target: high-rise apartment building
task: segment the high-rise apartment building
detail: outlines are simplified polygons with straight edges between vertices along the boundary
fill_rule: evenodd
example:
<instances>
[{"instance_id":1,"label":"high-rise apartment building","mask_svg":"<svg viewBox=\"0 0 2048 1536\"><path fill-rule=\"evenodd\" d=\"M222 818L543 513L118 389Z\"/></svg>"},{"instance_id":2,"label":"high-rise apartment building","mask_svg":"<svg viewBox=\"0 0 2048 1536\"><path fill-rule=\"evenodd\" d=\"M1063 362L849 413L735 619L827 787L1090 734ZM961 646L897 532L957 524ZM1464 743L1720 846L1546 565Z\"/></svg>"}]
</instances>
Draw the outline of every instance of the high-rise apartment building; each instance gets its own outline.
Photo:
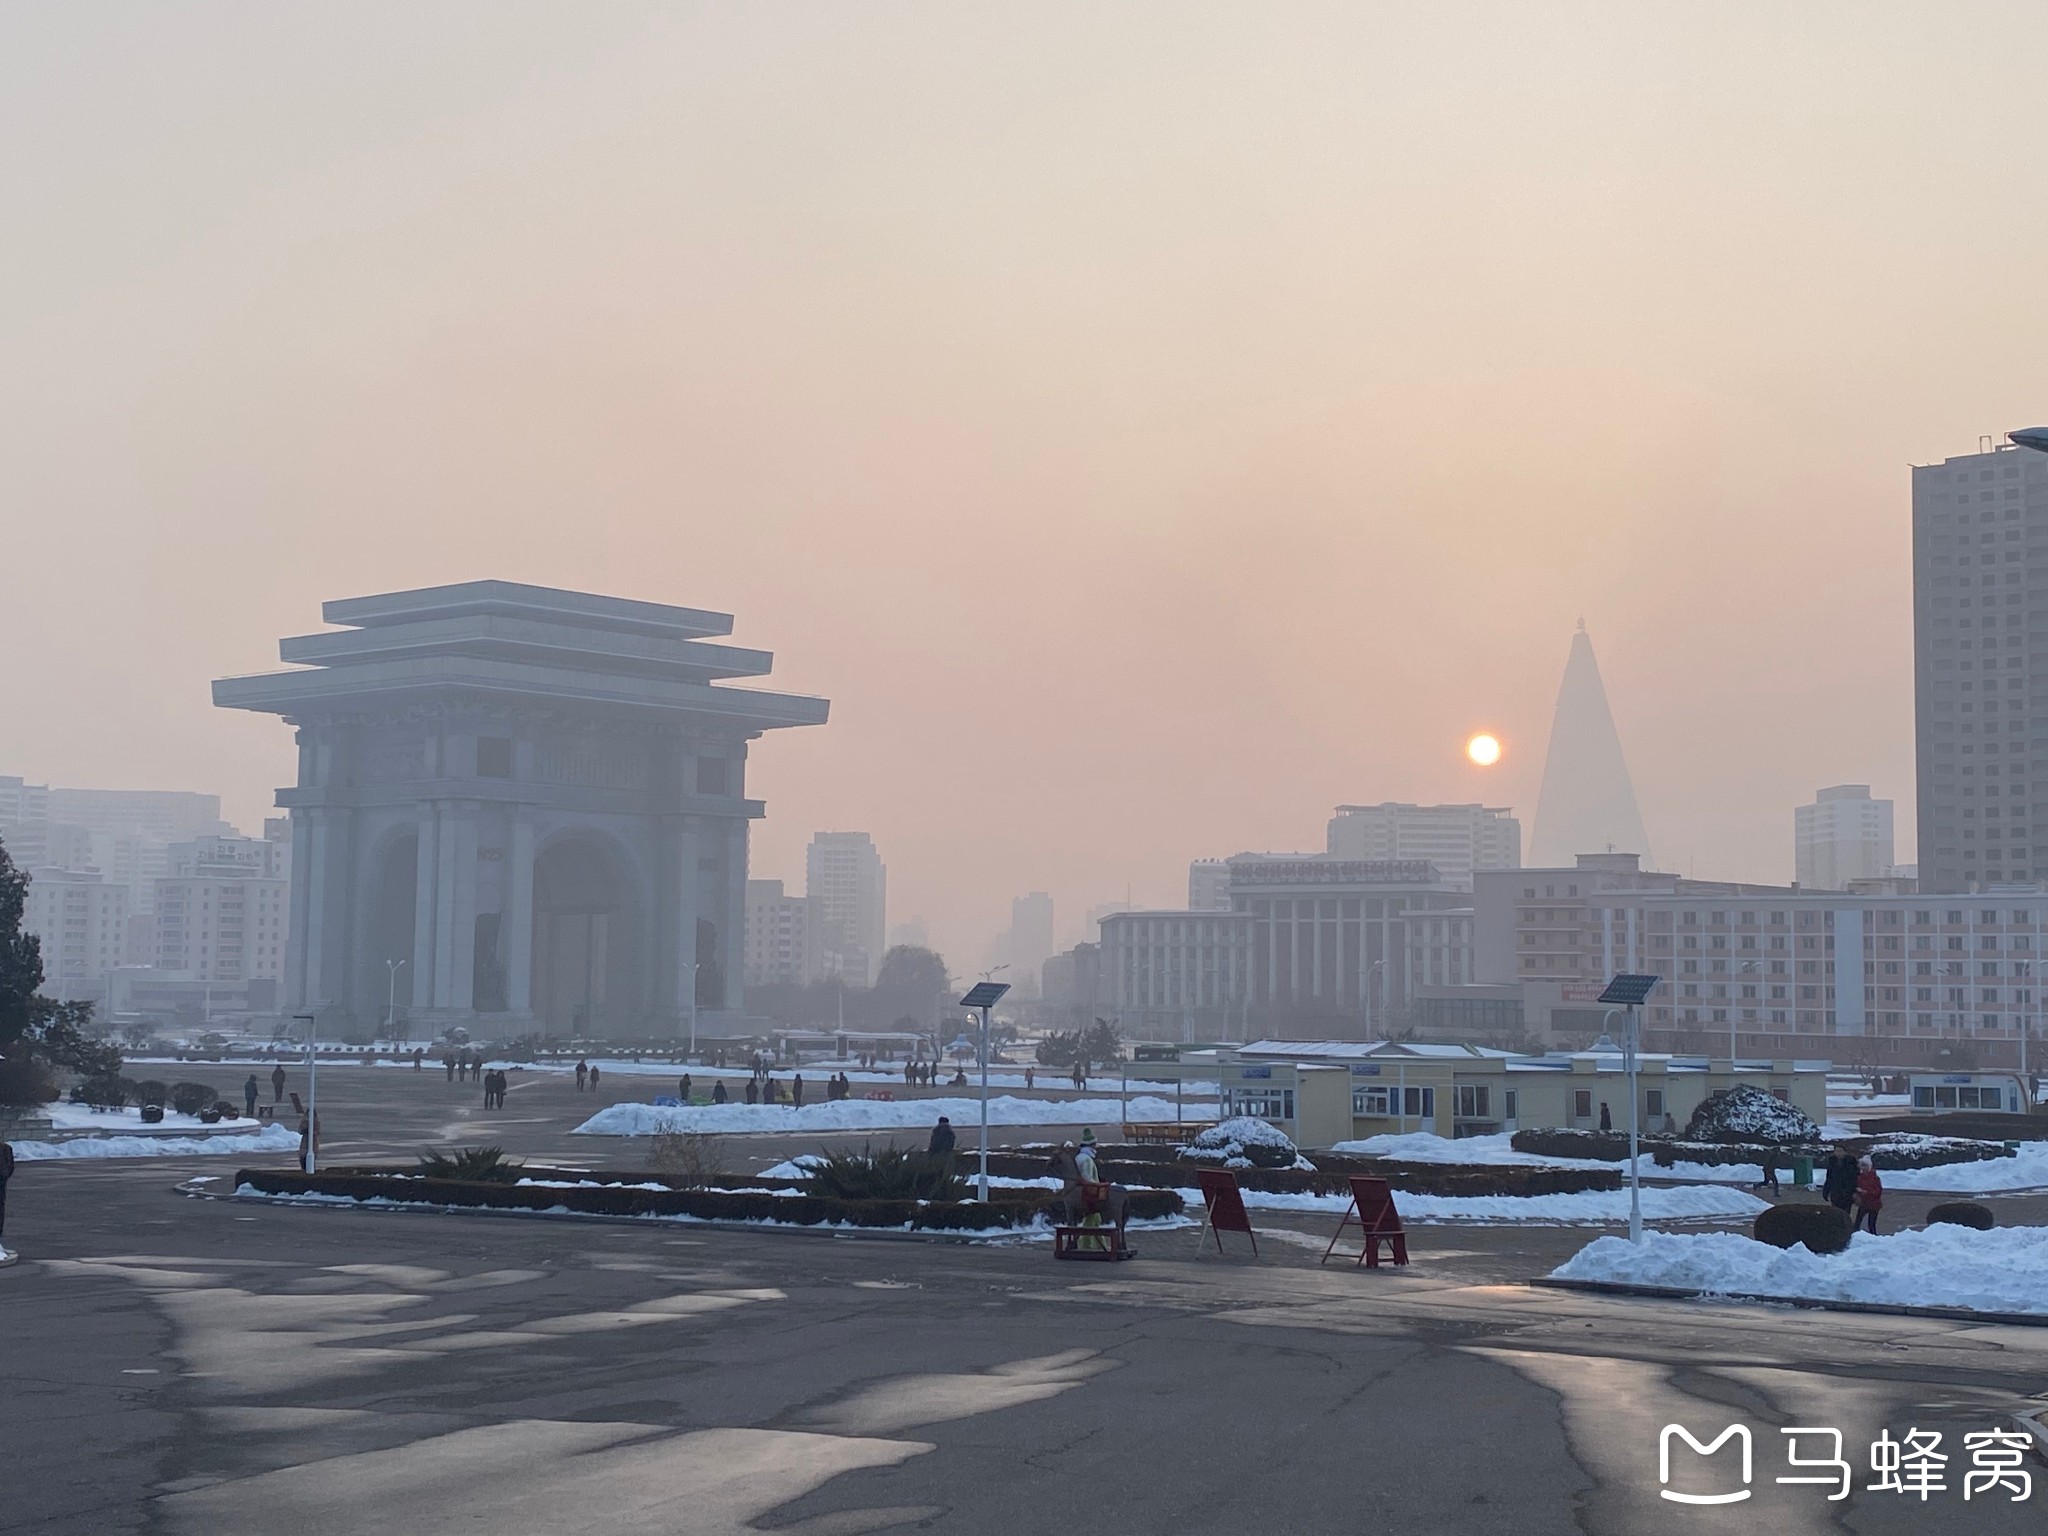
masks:
<instances>
[{"instance_id":1,"label":"high-rise apartment building","mask_svg":"<svg viewBox=\"0 0 2048 1536\"><path fill-rule=\"evenodd\" d=\"M1336 857L1357 860L1425 860L1435 865L1442 877L1469 888L1474 869L1513 869L1521 864L1521 826L1507 809L1474 804L1424 805L1388 802L1375 805L1340 805L1327 830L1327 852Z\"/></svg>"},{"instance_id":2,"label":"high-rise apartment building","mask_svg":"<svg viewBox=\"0 0 2048 1536\"><path fill-rule=\"evenodd\" d=\"M2048 455L2003 446L1912 469L1918 870L1923 892L1958 892L2048 877L2048 689L2048 627L2030 637L2028 614L2048 615Z\"/></svg>"},{"instance_id":3,"label":"high-rise apartment building","mask_svg":"<svg viewBox=\"0 0 2048 1536\"><path fill-rule=\"evenodd\" d=\"M45 869L33 873L24 902L23 927L40 940L44 995L63 1000L100 1001L106 976L125 962L128 947L129 891L125 886L107 883L98 871Z\"/></svg>"},{"instance_id":4,"label":"high-rise apartment building","mask_svg":"<svg viewBox=\"0 0 2048 1536\"><path fill-rule=\"evenodd\" d=\"M745 985L805 984L816 978L811 948L812 924L808 898L786 894L781 880L749 879L746 884Z\"/></svg>"},{"instance_id":5,"label":"high-rise apartment building","mask_svg":"<svg viewBox=\"0 0 2048 1536\"><path fill-rule=\"evenodd\" d=\"M1040 891L1013 898L1007 953L1012 972L1018 979L1016 985L1026 992L1035 992L1040 984L1043 963L1056 952L1054 933L1054 903L1050 894Z\"/></svg>"},{"instance_id":6,"label":"high-rise apartment building","mask_svg":"<svg viewBox=\"0 0 2048 1536\"><path fill-rule=\"evenodd\" d=\"M1815 803L1795 808L1795 877L1802 888L1843 892L1854 881L1888 878L1894 874L1893 801L1871 799L1868 785L1841 785L1818 790Z\"/></svg>"},{"instance_id":7,"label":"high-rise apartment building","mask_svg":"<svg viewBox=\"0 0 2048 1536\"><path fill-rule=\"evenodd\" d=\"M1188 895L1188 909L1195 911L1230 910L1230 872L1227 860L1210 858L1192 861L1189 868Z\"/></svg>"},{"instance_id":8,"label":"high-rise apartment building","mask_svg":"<svg viewBox=\"0 0 2048 1536\"><path fill-rule=\"evenodd\" d=\"M82 827L93 831L135 835L166 843L185 841L210 834L231 833L233 829L220 818L220 796L180 791L76 789L59 787L48 790L48 821Z\"/></svg>"},{"instance_id":9,"label":"high-rise apartment building","mask_svg":"<svg viewBox=\"0 0 2048 1536\"><path fill-rule=\"evenodd\" d=\"M864 832L818 832L807 849L807 890L818 971L823 975L837 976L853 987L873 986L884 954L886 930L886 869L869 835Z\"/></svg>"},{"instance_id":10,"label":"high-rise apartment building","mask_svg":"<svg viewBox=\"0 0 2048 1536\"><path fill-rule=\"evenodd\" d=\"M206 837L181 845L174 856L173 873L156 882L156 966L210 983L243 984L253 980L276 981L284 974L290 901L289 844L249 839Z\"/></svg>"},{"instance_id":11,"label":"high-rise apartment building","mask_svg":"<svg viewBox=\"0 0 2048 1536\"><path fill-rule=\"evenodd\" d=\"M30 784L20 777L0 775L0 845L5 845L16 868L31 870L48 864L48 786Z\"/></svg>"}]
</instances>

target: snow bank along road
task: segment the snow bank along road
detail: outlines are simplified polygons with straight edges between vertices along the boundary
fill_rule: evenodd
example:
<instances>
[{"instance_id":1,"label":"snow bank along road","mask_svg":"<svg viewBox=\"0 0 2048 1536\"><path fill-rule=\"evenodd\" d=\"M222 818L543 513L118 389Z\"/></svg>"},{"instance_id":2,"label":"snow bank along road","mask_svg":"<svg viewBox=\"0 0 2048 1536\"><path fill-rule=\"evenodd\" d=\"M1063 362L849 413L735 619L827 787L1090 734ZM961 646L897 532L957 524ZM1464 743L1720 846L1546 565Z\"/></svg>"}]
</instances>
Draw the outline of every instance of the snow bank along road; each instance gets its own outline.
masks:
<instances>
[{"instance_id":1,"label":"snow bank along road","mask_svg":"<svg viewBox=\"0 0 2048 1536\"><path fill-rule=\"evenodd\" d=\"M1671 1287L1695 1292L1918 1306L1939 1306L2048 1315L2048 1227L2011 1227L1982 1232L1950 1224L1880 1236L1858 1233L1845 1253L1819 1257L1800 1246L1786 1251L1735 1234L1648 1234L1640 1247L1618 1237L1599 1238L1553 1272L1553 1278Z\"/></svg>"},{"instance_id":2,"label":"snow bank along road","mask_svg":"<svg viewBox=\"0 0 2048 1536\"><path fill-rule=\"evenodd\" d=\"M197 1137L124 1135L104 1137L82 1137L59 1142L28 1141L12 1143L18 1160L37 1161L238 1154L253 1152L295 1151L300 1143L297 1132L275 1122L255 1132ZM324 1141L327 1116L322 1114Z\"/></svg>"}]
</instances>

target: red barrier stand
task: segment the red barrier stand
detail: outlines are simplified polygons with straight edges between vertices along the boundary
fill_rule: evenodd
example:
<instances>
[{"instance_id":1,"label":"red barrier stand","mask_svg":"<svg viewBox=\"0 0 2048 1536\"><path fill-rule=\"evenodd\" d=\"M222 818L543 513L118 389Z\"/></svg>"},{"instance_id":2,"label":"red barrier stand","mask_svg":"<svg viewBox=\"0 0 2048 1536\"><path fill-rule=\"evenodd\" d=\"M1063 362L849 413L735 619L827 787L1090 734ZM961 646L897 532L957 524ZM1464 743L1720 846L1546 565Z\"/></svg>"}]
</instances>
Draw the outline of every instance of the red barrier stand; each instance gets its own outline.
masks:
<instances>
[{"instance_id":1,"label":"red barrier stand","mask_svg":"<svg viewBox=\"0 0 2048 1536\"><path fill-rule=\"evenodd\" d=\"M1349 1180L1353 1193L1352 1202L1321 1262L1326 1263L1346 1227L1356 1218L1364 1235L1364 1247L1357 1262L1367 1267L1380 1267L1380 1244L1386 1242L1394 1264L1405 1266L1408 1262L1405 1240L1405 1230L1393 1201L1389 1181L1383 1178L1352 1176Z\"/></svg>"},{"instance_id":2,"label":"red barrier stand","mask_svg":"<svg viewBox=\"0 0 2048 1536\"><path fill-rule=\"evenodd\" d=\"M1250 1238L1253 1254L1257 1255L1256 1238L1234 1172L1228 1169L1197 1169L1196 1176L1208 1211L1208 1232L1215 1234L1219 1252L1224 1251L1220 1233L1224 1230L1241 1231Z\"/></svg>"}]
</instances>

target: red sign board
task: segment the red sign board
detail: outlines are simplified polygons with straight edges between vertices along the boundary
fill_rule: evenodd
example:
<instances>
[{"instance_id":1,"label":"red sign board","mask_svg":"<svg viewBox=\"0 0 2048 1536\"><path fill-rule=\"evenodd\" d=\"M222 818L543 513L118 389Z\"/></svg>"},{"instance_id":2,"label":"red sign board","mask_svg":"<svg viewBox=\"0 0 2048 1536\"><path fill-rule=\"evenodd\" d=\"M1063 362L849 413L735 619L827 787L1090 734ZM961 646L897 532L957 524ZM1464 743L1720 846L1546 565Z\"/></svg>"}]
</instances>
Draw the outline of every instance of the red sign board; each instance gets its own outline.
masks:
<instances>
[{"instance_id":1,"label":"red sign board","mask_svg":"<svg viewBox=\"0 0 2048 1536\"><path fill-rule=\"evenodd\" d=\"M1220 1233L1225 1230L1241 1231L1251 1239L1253 1254L1257 1254L1256 1239L1235 1175L1230 1169L1196 1169L1196 1177L1208 1211L1208 1230L1215 1234L1219 1252L1223 1251Z\"/></svg>"},{"instance_id":2,"label":"red sign board","mask_svg":"<svg viewBox=\"0 0 2048 1536\"><path fill-rule=\"evenodd\" d=\"M1357 1262L1368 1267L1379 1267L1381 1243L1386 1244L1393 1262L1404 1267L1408 1261L1405 1242L1405 1229L1394 1203L1389 1181L1383 1178L1353 1176L1348 1179L1353 1192L1352 1203L1325 1253L1323 1262L1327 1262L1347 1226L1356 1219L1362 1230L1364 1245Z\"/></svg>"}]
</instances>

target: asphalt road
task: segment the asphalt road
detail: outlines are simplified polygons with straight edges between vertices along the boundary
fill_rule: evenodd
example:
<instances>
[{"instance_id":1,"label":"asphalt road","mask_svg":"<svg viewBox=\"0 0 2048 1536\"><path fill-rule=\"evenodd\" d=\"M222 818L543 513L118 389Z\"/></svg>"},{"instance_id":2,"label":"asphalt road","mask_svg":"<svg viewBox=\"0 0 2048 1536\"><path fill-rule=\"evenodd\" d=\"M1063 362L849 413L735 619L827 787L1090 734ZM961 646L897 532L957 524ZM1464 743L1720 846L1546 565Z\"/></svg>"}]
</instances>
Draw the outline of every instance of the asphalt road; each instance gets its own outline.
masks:
<instances>
[{"instance_id":1,"label":"asphalt road","mask_svg":"<svg viewBox=\"0 0 2048 1536\"><path fill-rule=\"evenodd\" d=\"M8 1239L26 1258L0 1273L0 1531L441 1535L447 1532L1158 1532L1759 1532L2040 1531L2048 1485L2025 1504L1962 1497L1963 1434L1992 1428L2048 1390L2048 1329L1578 1296L1523 1285L1586 1239L1585 1231L1423 1228L1407 1272L1366 1272L1315 1263L1329 1221L1268 1222L1260 1260L1202 1250L1197 1233L1147 1234L1129 1265L1055 1264L1043 1243L996 1247L344 1210L272 1209L178 1197L172 1185L220 1160L25 1165L10 1194ZM594 1102L563 1081L533 1081L486 1121L477 1092L410 1074L341 1069L322 1080L330 1158L355 1159L492 1139L528 1155L625 1165L635 1150L565 1135ZM1675 1421L1706 1440L1741 1421L1756 1442L1751 1499L1708 1510L1658 1500L1658 1429ZM1915 1427L1944 1431L1948 1489L1929 1500L1866 1491L1868 1441ZM1843 1429L1856 1492L1832 1504L1821 1487L1781 1486L1786 1425ZM1681 1455L1674 1488L1735 1488L1731 1446L1707 1463ZM735 1137L736 1169L802 1148ZM2039 1219L2039 1201L2011 1201L2003 1219Z\"/></svg>"}]
</instances>

